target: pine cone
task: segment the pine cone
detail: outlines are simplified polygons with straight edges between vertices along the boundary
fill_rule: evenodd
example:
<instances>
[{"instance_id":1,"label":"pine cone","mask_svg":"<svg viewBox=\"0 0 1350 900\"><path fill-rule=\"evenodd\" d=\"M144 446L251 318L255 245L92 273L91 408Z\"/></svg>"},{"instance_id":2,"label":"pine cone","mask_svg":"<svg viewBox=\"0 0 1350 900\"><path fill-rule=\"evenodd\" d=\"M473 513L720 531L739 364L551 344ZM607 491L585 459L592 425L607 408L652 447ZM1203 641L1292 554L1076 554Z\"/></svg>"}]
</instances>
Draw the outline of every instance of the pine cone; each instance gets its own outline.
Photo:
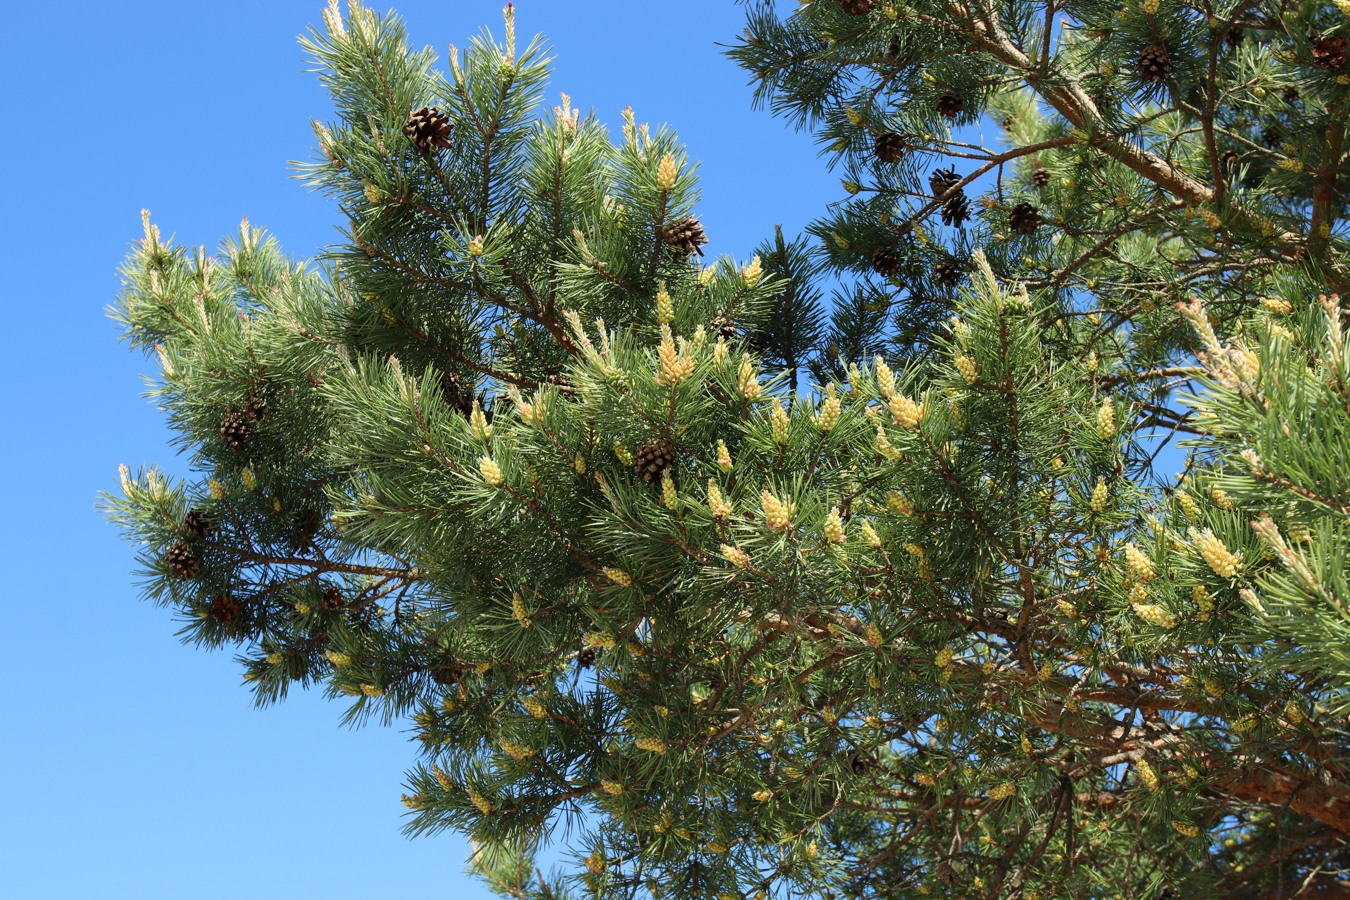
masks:
<instances>
[{"instance_id":1,"label":"pine cone","mask_svg":"<svg viewBox=\"0 0 1350 900\"><path fill-rule=\"evenodd\" d=\"M1155 43L1144 48L1136 58L1135 65L1137 76L1141 82L1152 85L1158 85L1164 82L1169 75L1171 66L1170 55L1166 46L1160 43Z\"/></svg>"},{"instance_id":2,"label":"pine cone","mask_svg":"<svg viewBox=\"0 0 1350 900\"><path fill-rule=\"evenodd\" d=\"M578 652L576 659L577 663L581 668L588 669L592 667L596 661L597 655L596 650L591 647L586 647Z\"/></svg>"},{"instance_id":3,"label":"pine cone","mask_svg":"<svg viewBox=\"0 0 1350 900\"><path fill-rule=\"evenodd\" d=\"M1299 100L1301 96L1300 93L1296 87L1290 86L1285 89L1282 93L1282 98L1286 104L1290 104L1291 105Z\"/></svg>"},{"instance_id":4,"label":"pine cone","mask_svg":"<svg viewBox=\"0 0 1350 900\"><path fill-rule=\"evenodd\" d=\"M875 250L871 261L872 267L876 273L888 279L896 275L900 270L903 260L894 250L888 247L880 247Z\"/></svg>"},{"instance_id":5,"label":"pine cone","mask_svg":"<svg viewBox=\"0 0 1350 900\"><path fill-rule=\"evenodd\" d=\"M961 180L953 168L935 170L929 177L930 190L935 198L940 198L951 188L956 186Z\"/></svg>"},{"instance_id":6,"label":"pine cone","mask_svg":"<svg viewBox=\"0 0 1350 900\"><path fill-rule=\"evenodd\" d=\"M704 255L701 248L707 241L702 224L695 218L684 218L662 229L661 236L664 242L682 250L687 254L697 253L700 257Z\"/></svg>"},{"instance_id":7,"label":"pine cone","mask_svg":"<svg viewBox=\"0 0 1350 900\"><path fill-rule=\"evenodd\" d=\"M230 411L224 416L220 429L220 434L225 444L232 450L239 452L245 450L251 441L252 435L252 430L249 423L243 415L237 411Z\"/></svg>"},{"instance_id":8,"label":"pine cone","mask_svg":"<svg viewBox=\"0 0 1350 900\"><path fill-rule=\"evenodd\" d=\"M954 194L944 201L941 208L941 219L944 225L962 227L964 223L969 217L969 202L963 191Z\"/></svg>"},{"instance_id":9,"label":"pine cone","mask_svg":"<svg viewBox=\"0 0 1350 900\"><path fill-rule=\"evenodd\" d=\"M190 539L204 539L210 536L214 529L214 521L203 511L192 507L188 512L183 521L183 529Z\"/></svg>"},{"instance_id":10,"label":"pine cone","mask_svg":"<svg viewBox=\"0 0 1350 900\"><path fill-rule=\"evenodd\" d=\"M200 560L187 542L179 540L174 542L169 546L164 559L165 565L172 577L184 580L194 579L199 574L202 565Z\"/></svg>"},{"instance_id":11,"label":"pine cone","mask_svg":"<svg viewBox=\"0 0 1350 900\"><path fill-rule=\"evenodd\" d=\"M263 389L254 386L249 392L246 398L244 414L247 419L256 422L260 421L266 416L268 409Z\"/></svg>"},{"instance_id":12,"label":"pine cone","mask_svg":"<svg viewBox=\"0 0 1350 900\"><path fill-rule=\"evenodd\" d=\"M241 608L233 596L227 593L223 593L216 596L211 603L209 614L212 618L223 625L231 625L239 614Z\"/></svg>"},{"instance_id":13,"label":"pine cone","mask_svg":"<svg viewBox=\"0 0 1350 900\"><path fill-rule=\"evenodd\" d=\"M737 333L734 322L730 316L726 313L719 313L711 322L712 330L713 334L729 342L735 340Z\"/></svg>"},{"instance_id":14,"label":"pine cone","mask_svg":"<svg viewBox=\"0 0 1350 900\"><path fill-rule=\"evenodd\" d=\"M327 611L333 612L341 610L344 605L344 597L341 591L337 588L333 586L329 586L322 591L321 600L322 608Z\"/></svg>"},{"instance_id":15,"label":"pine cone","mask_svg":"<svg viewBox=\"0 0 1350 900\"><path fill-rule=\"evenodd\" d=\"M907 148L905 139L901 134L890 132L884 132L877 136L874 143L874 153L880 161L886 163L894 163L900 160Z\"/></svg>"},{"instance_id":16,"label":"pine cone","mask_svg":"<svg viewBox=\"0 0 1350 900\"><path fill-rule=\"evenodd\" d=\"M1245 30L1241 27L1236 25L1232 25L1225 31L1224 38L1225 43L1229 49L1236 49L1241 45L1245 38Z\"/></svg>"},{"instance_id":17,"label":"pine cone","mask_svg":"<svg viewBox=\"0 0 1350 900\"><path fill-rule=\"evenodd\" d=\"M402 130L423 155L430 156L434 149L446 149L451 147L450 134L452 128L447 115L441 113L435 108L423 107L411 113Z\"/></svg>"},{"instance_id":18,"label":"pine cone","mask_svg":"<svg viewBox=\"0 0 1350 900\"><path fill-rule=\"evenodd\" d=\"M875 6L877 0L839 0L839 6L846 14L856 16L864 15L870 12Z\"/></svg>"},{"instance_id":19,"label":"pine cone","mask_svg":"<svg viewBox=\"0 0 1350 900\"><path fill-rule=\"evenodd\" d=\"M1227 173L1231 173L1236 167L1240 160L1240 155L1236 150L1229 149L1220 154L1218 162L1222 172Z\"/></svg>"},{"instance_id":20,"label":"pine cone","mask_svg":"<svg viewBox=\"0 0 1350 900\"><path fill-rule=\"evenodd\" d=\"M934 197L942 199L941 218L944 225L960 227L969 216L969 204L963 190L956 187L962 179L952 168L937 170L930 175L929 184Z\"/></svg>"},{"instance_id":21,"label":"pine cone","mask_svg":"<svg viewBox=\"0 0 1350 900\"><path fill-rule=\"evenodd\" d=\"M1270 149L1275 149L1279 147L1284 139L1284 128L1277 122L1272 122L1263 128L1261 135L1262 144Z\"/></svg>"},{"instance_id":22,"label":"pine cone","mask_svg":"<svg viewBox=\"0 0 1350 900\"><path fill-rule=\"evenodd\" d=\"M933 276L939 285L949 289L954 287L964 277L961 268L951 261L943 260L935 265L933 269Z\"/></svg>"},{"instance_id":23,"label":"pine cone","mask_svg":"<svg viewBox=\"0 0 1350 900\"><path fill-rule=\"evenodd\" d=\"M643 442L638 446L634 455L633 471L647 483L659 483L664 472L675 464L676 456L675 448L665 439L652 439Z\"/></svg>"},{"instance_id":24,"label":"pine cone","mask_svg":"<svg viewBox=\"0 0 1350 900\"><path fill-rule=\"evenodd\" d=\"M293 519L294 532L291 541L292 550L297 551L314 545L314 539L322 524L322 518L320 512L313 507L306 506L301 508Z\"/></svg>"},{"instance_id":25,"label":"pine cone","mask_svg":"<svg viewBox=\"0 0 1350 900\"><path fill-rule=\"evenodd\" d=\"M463 382L460 376L454 372L444 372L441 377L441 386L444 400L450 407L466 417L471 416L474 397L472 391L464 390Z\"/></svg>"},{"instance_id":26,"label":"pine cone","mask_svg":"<svg viewBox=\"0 0 1350 900\"><path fill-rule=\"evenodd\" d=\"M1312 63L1315 67L1328 71L1337 71L1344 65L1347 55L1347 38L1343 36L1327 36L1323 35L1312 43Z\"/></svg>"},{"instance_id":27,"label":"pine cone","mask_svg":"<svg viewBox=\"0 0 1350 900\"><path fill-rule=\"evenodd\" d=\"M949 94L945 94L938 99L936 105L936 109L940 114L949 118L955 118L963 110L964 104L962 99L954 95Z\"/></svg>"},{"instance_id":28,"label":"pine cone","mask_svg":"<svg viewBox=\"0 0 1350 900\"><path fill-rule=\"evenodd\" d=\"M1016 205L1012 210L1009 217L1009 226L1014 233L1025 235L1032 235L1043 221L1036 207L1028 203L1023 202Z\"/></svg>"},{"instance_id":29,"label":"pine cone","mask_svg":"<svg viewBox=\"0 0 1350 900\"><path fill-rule=\"evenodd\" d=\"M1050 180L1050 176L1047 170L1042 166L1038 164L1035 165L1031 174L1031 182L1038 188L1043 188L1047 186Z\"/></svg>"}]
</instances>

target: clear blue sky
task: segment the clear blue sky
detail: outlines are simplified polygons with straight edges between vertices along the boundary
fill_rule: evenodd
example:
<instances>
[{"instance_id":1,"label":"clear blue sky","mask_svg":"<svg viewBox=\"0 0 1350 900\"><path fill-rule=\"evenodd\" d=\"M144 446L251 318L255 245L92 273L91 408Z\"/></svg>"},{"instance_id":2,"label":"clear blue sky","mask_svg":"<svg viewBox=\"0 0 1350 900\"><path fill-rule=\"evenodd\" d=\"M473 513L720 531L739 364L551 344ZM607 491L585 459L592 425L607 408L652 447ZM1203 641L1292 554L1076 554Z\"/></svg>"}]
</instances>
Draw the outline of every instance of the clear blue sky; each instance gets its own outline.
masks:
<instances>
[{"instance_id":1,"label":"clear blue sky","mask_svg":"<svg viewBox=\"0 0 1350 900\"><path fill-rule=\"evenodd\" d=\"M0 2L6 49L0 60L1 281L9 321L4 366L1 546L9 548L11 570L0 591L6 724L0 744L0 896L20 898L481 897L487 892L462 874L467 845L454 835L410 841L401 836L400 782L416 750L399 728L347 731L337 724L340 709L314 694L255 711L229 653L208 654L178 645L171 615L137 599L131 549L94 509L96 492L115 487L117 464L163 463L181 471L158 413L139 395L148 363L127 351L104 312L118 288L116 268L139 229L142 206L180 243L214 245L245 217L277 234L287 252L306 258L336 238L337 210L293 179L287 161L312 155L311 117L328 117L326 96L304 68L295 36L320 17L323 0L80 3ZM807 139L751 106L745 77L715 47L741 32L741 10L729 0L666 3L605 0L524 0L517 4L520 35L545 32L557 52L549 103L563 90L618 130L621 108L631 103L640 121L673 124L703 168L702 216L716 253L744 256L780 222L791 235L842 193ZM484 23L500 33L500 0L407 0L398 6L417 44L462 45Z\"/></svg>"}]
</instances>

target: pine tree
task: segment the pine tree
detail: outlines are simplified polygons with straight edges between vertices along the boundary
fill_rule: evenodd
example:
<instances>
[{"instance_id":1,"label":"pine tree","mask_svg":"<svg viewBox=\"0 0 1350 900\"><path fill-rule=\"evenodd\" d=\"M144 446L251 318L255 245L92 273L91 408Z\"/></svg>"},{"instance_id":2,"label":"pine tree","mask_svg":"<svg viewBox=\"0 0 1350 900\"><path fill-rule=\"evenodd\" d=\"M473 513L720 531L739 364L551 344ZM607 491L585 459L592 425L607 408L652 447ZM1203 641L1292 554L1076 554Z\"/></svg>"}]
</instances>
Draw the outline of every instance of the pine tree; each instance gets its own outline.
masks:
<instances>
[{"instance_id":1,"label":"pine tree","mask_svg":"<svg viewBox=\"0 0 1350 900\"><path fill-rule=\"evenodd\" d=\"M795 241L776 233L748 260L706 259L692 164L674 134L625 119L616 138L567 101L541 115L544 45L517 50L510 6L503 43L484 34L437 72L431 51L412 51L397 18L332 5L305 45L337 105L306 176L338 201L351 227L320 268L294 263L247 221L216 256L171 245L146 216L114 313L132 344L158 356L157 398L193 454L196 480L126 470L109 512L141 546L149 596L185 617L188 641L237 648L259 703L311 682L350 702L349 721L411 719L422 747L405 795L411 834L458 828L474 837L476 870L508 896L859 897L1339 896L1349 891L1350 541L1350 358L1339 291L1345 291L1346 14L1318 5L1248 4L1229 14L1162 0L1136 6L814 1L786 15L757 2L733 56L758 79L757 97L824 142L849 195ZM566 820L577 866L544 879L529 860L551 825ZM1188 453L1180 479L1158 470L1179 440Z\"/></svg>"}]
</instances>

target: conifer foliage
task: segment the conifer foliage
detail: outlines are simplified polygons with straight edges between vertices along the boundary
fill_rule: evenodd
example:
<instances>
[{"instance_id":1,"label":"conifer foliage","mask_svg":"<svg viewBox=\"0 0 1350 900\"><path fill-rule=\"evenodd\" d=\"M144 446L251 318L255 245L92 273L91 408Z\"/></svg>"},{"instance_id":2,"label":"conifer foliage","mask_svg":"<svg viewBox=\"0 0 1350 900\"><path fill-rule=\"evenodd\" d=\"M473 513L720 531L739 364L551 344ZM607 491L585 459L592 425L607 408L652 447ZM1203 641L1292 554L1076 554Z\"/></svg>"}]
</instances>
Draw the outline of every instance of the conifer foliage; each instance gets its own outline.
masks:
<instances>
[{"instance_id":1,"label":"conifer foliage","mask_svg":"<svg viewBox=\"0 0 1350 900\"><path fill-rule=\"evenodd\" d=\"M156 395L192 456L195 479L126 470L108 511L140 545L149 596L183 616L188 641L235 648L259 703L312 683L350 704L348 719L411 720L421 749L404 796L411 833L467 830L480 874L509 897L986 897L1343 896L1350 892L1350 581L1350 357L1344 320L1348 5L1049 2L815 0L790 11L751 1L745 37L730 52L756 78L758 99L821 139L846 193L800 240L775 233L747 258L705 257L694 166L674 135L625 114L617 135L563 101L543 112L544 45L517 46L509 4L503 42L484 33L438 71L431 50L413 51L397 18L334 3L304 43L337 106L305 175L338 203L349 229L318 267L293 262L247 221L216 255L172 245L146 215L114 314L131 343L158 358ZM575 864L545 877L529 862L542 837L565 822ZM1163 470L1179 440L1188 452L1179 478ZM821 273L842 285L827 305Z\"/></svg>"}]
</instances>

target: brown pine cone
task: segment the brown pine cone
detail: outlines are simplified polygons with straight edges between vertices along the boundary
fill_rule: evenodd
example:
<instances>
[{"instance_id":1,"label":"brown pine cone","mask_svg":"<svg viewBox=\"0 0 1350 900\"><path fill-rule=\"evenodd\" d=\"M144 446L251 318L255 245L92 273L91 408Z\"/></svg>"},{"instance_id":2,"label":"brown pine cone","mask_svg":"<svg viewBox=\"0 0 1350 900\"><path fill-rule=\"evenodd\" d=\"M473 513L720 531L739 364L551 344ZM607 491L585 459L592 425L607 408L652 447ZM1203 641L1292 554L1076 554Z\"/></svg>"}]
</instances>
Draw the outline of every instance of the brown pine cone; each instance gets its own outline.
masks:
<instances>
[{"instance_id":1,"label":"brown pine cone","mask_svg":"<svg viewBox=\"0 0 1350 900\"><path fill-rule=\"evenodd\" d=\"M233 451L240 452L246 449L251 442L252 434L251 426L243 414L232 410L224 416L219 431L223 442Z\"/></svg>"},{"instance_id":2,"label":"brown pine cone","mask_svg":"<svg viewBox=\"0 0 1350 900\"><path fill-rule=\"evenodd\" d=\"M949 118L955 118L964 109L964 103L962 99L954 95L948 94L944 94L938 100L936 104L937 111L942 115Z\"/></svg>"},{"instance_id":3,"label":"brown pine cone","mask_svg":"<svg viewBox=\"0 0 1350 900\"><path fill-rule=\"evenodd\" d=\"M1037 188L1043 188L1047 186L1050 180L1050 176L1047 170L1042 166L1038 164L1033 168L1031 175L1031 180Z\"/></svg>"},{"instance_id":4,"label":"brown pine cone","mask_svg":"<svg viewBox=\"0 0 1350 900\"><path fill-rule=\"evenodd\" d=\"M329 586L323 590L321 597L322 609L332 612L341 610L344 605L344 597L341 591L337 587Z\"/></svg>"},{"instance_id":5,"label":"brown pine cone","mask_svg":"<svg viewBox=\"0 0 1350 900\"><path fill-rule=\"evenodd\" d=\"M874 153L880 161L886 163L894 163L900 160L907 148L905 138L897 133L885 132L877 135L874 144Z\"/></svg>"},{"instance_id":6,"label":"brown pine cone","mask_svg":"<svg viewBox=\"0 0 1350 900\"><path fill-rule=\"evenodd\" d=\"M190 539L204 539L210 536L214 529L214 522L206 513L199 509L193 508L188 511L183 521L183 529Z\"/></svg>"},{"instance_id":7,"label":"brown pine cone","mask_svg":"<svg viewBox=\"0 0 1350 900\"><path fill-rule=\"evenodd\" d=\"M1150 85L1158 85L1163 83L1170 73L1171 65L1170 54L1166 46L1160 43L1155 43L1144 48L1135 59L1136 74L1140 81Z\"/></svg>"},{"instance_id":8,"label":"brown pine cone","mask_svg":"<svg viewBox=\"0 0 1350 900\"><path fill-rule=\"evenodd\" d=\"M171 576L183 580L190 580L194 578L200 573L202 566L201 561L187 542L180 540L172 543L166 552L164 562Z\"/></svg>"},{"instance_id":9,"label":"brown pine cone","mask_svg":"<svg viewBox=\"0 0 1350 900\"><path fill-rule=\"evenodd\" d=\"M885 278L890 278L897 274L900 270L903 260L893 249L886 247L880 247L874 252L871 263L875 272Z\"/></svg>"},{"instance_id":10,"label":"brown pine cone","mask_svg":"<svg viewBox=\"0 0 1350 900\"><path fill-rule=\"evenodd\" d=\"M953 288L963 278L963 273L960 267L951 261L943 260L935 265L933 269L933 276L937 283L943 287L949 289Z\"/></svg>"},{"instance_id":11,"label":"brown pine cone","mask_svg":"<svg viewBox=\"0 0 1350 900\"><path fill-rule=\"evenodd\" d=\"M248 392L245 403L244 414L247 419L257 422L265 418L268 411L265 394L261 388L255 387Z\"/></svg>"},{"instance_id":12,"label":"brown pine cone","mask_svg":"<svg viewBox=\"0 0 1350 900\"><path fill-rule=\"evenodd\" d=\"M1315 67L1328 71L1336 71L1342 68L1346 60L1348 42L1346 36L1329 36L1325 35L1312 42L1312 63Z\"/></svg>"},{"instance_id":13,"label":"brown pine cone","mask_svg":"<svg viewBox=\"0 0 1350 900\"><path fill-rule=\"evenodd\" d=\"M229 625L233 623L240 611L239 605L233 596L227 593L223 593L216 596L211 603L209 614L212 618L223 625Z\"/></svg>"},{"instance_id":14,"label":"brown pine cone","mask_svg":"<svg viewBox=\"0 0 1350 900\"><path fill-rule=\"evenodd\" d=\"M729 342L735 340L737 333L734 322L730 316L726 313L719 313L710 323L714 335L720 337L724 340Z\"/></svg>"},{"instance_id":15,"label":"brown pine cone","mask_svg":"<svg viewBox=\"0 0 1350 900\"><path fill-rule=\"evenodd\" d=\"M663 439L650 439L640 444L634 454L633 471L646 482L659 484L664 471L675 464L676 452L672 444Z\"/></svg>"},{"instance_id":16,"label":"brown pine cone","mask_svg":"<svg viewBox=\"0 0 1350 900\"><path fill-rule=\"evenodd\" d=\"M875 6L877 0L839 0L839 6L846 14L856 16L864 15L870 12Z\"/></svg>"},{"instance_id":17,"label":"brown pine cone","mask_svg":"<svg viewBox=\"0 0 1350 900\"><path fill-rule=\"evenodd\" d=\"M1218 162L1219 162L1220 170L1225 173L1231 173L1236 167L1240 160L1240 155L1236 150L1229 149L1220 154Z\"/></svg>"},{"instance_id":18,"label":"brown pine cone","mask_svg":"<svg viewBox=\"0 0 1350 900\"><path fill-rule=\"evenodd\" d=\"M699 256L703 256L702 246L708 242L701 223L696 218L684 218L661 229L661 237L664 242L683 251L687 254L697 253Z\"/></svg>"},{"instance_id":19,"label":"brown pine cone","mask_svg":"<svg viewBox=\"0 0 1350 900\"><path fill-rule=\"evenodd\" d=\"M446 149L452 146L450 135L452 128L447 115L441 113L435 108L423 107L412 112L403 127L403 132L422 154L430 156L435 149Z\"/></svg>"},{"instance_id":20,"label":"brown pine cone","mask_svg":"<svg viewBox=\"0 0 1350 900\"><path fill-rule=\"evenodd\" d=\"M1028 203L1023 202L1018 204L1011 210L1009 218L1009 225L1012 231L1018 234L1029 235L1034 233L1043 220L1036 207Z\"/></svg>"},{"instance_id":21,"label":"brown pine cone","mask_svg":"<svg viewBox=\"0 0 1350 900\"><path fill-rule=\"evenodd\" d=\"M463 381L457 372L444 372L441 377L442 394L447 405L466 417L471 416L474 397L471 388L465 391Z\"/></svg>"}]
</instances>

